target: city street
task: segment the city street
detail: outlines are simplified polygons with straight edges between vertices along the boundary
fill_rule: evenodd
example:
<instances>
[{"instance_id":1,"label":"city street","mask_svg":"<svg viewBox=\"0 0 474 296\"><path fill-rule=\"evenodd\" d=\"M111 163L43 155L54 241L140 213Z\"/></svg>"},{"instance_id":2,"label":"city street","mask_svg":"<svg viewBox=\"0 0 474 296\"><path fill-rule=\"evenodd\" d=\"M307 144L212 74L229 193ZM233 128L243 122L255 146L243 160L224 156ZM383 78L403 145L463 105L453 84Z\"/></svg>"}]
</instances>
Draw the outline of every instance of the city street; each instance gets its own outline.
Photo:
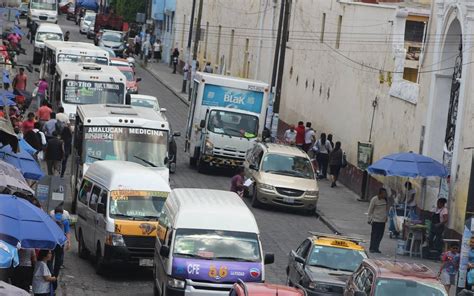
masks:
<instances>
[{"instance_id":1,"label":"city street","mask_svg":"<svg viewBox=\"0 0 474 296\"><path fill-rule=\"evenodd\" d=\"M77 254L77 242L73 238L73 247L65 256L65 265L60 278L60 295L152 295L152 274L150 270L125 267L108 271L107 277L96 275L91 262L79 258ZM268 282L277 283L284 283L286 279L285 269L289 252L297 246L308 235L308 231L331 232L316 216L309 216L303 213L293 212L276 209L254 209L249 206L257 220L260 229L264 252L273 252L275 256L275 263L266 267L266 278ZM189 167L189 160L182 153L184 138L177 139L178 149L178 160L176 173L171 176L171 188L186 187L191 187L229 190L231 175L222 171L212 172L208 175L200 174L194 169ZM167 116L174 130L183 133L186 121L187 107L181 100L147 71L138 67L137 76L142 78L140 85L140 93L157 96L161 106L167 109ZM78 32L79 28L71 21L66 21L63 15L59 22L64 32L71 31L70 41L92 42ZM22 62L31 63L32 48L25 40L23 43L29 55L20 57ZM29 73L30 78L29 87L31 87L38 73Z\"/></svg>"}]
</instances>

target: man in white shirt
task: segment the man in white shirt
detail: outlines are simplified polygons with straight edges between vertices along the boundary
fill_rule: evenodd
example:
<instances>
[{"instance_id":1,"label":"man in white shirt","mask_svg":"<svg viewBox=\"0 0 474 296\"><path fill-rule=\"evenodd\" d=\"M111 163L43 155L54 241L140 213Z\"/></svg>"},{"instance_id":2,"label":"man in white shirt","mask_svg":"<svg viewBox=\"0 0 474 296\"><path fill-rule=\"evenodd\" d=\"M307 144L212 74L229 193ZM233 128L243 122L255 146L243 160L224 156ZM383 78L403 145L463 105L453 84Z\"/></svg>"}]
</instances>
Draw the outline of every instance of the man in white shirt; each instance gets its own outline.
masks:
<instances>
[{"instance_id":1,"label":"man in white shirt","mask_svg":"<svg viewBox=\"0 0 474 296\"><path fill-rule=\"evenodd\" d=\"M61 122L65 124L68 124L69 122L69 118L67 114L65 114L63 106L58 108L58 113L56 115L56 120Z\"/></svg>"},{"instance_id":2,"label":"man in white shirt","mask_svg":"<svg viewBox=\"0 0 474 296\"><path fill-rule=\"evenodd\" d=\"M286 144L295 145L296 139L296 135L297 135L294 124L293 126L292 124L289 129L285 131L284 136L284 141Z\"/></svg>"},{"instance_id":3,"label":"man in white shirt","mask_svg":"<svg viewBox=\"0 0 474 296\"><path fill-rule=\"evenodd\" d=\"M311 126L312 124L311 122L307 122L306 124L305 137L305 142L303 148L304 151L308 152L311 148L315 140L315 134L316 134L314 130Z\"/></svg>"}]
</instances>

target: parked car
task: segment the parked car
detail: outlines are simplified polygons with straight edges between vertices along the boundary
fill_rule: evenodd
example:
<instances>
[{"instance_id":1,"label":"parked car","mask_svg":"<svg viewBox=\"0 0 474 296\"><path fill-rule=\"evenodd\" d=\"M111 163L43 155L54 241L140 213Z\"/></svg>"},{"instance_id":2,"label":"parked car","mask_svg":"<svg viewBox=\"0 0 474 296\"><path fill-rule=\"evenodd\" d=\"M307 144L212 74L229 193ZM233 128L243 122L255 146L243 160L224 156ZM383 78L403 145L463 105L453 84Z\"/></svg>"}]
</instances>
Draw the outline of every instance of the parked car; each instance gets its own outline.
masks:
<instances>
[{"instance_id":1,"label":"parked car","mask_svg":"<svg viewBox=\"0 0 474 296\"><path fill-rule=\"evenodd\" d=\"M356 271L350 278L347 283L344 292L344 296L364 296L387 295L419 295L442 296L448 296L444 287L439 281L436 274L429 268L424 265L416 263L410 263L387 260L364 259Z\"/></svg>"},{"instance_id":2,"label":"parked car","mask_svg":"<svg viewBox=\"0 0 474 296\"><path fill-rule=\"evenodd\" d=\"M253 207L258 207L264 205L273 205L303 210L309 213L314 213L316 209L319 196L319 188L311 161L307 154L298 148L293 146L263 142L255 144L254 148L249 150L244 161L245 173L253 182L249 190L252 198L251 203Z\"/></svg>"},{"instance_id":3,"label":"parked car","mask_svg":"<svg viewBox=\"0 0 474 296\"><path fill-rule=\"evenodd\" d=\"M305 291L301 289L280 285L264 283L246 283L240 280L236 283L235 283L230 291L229 296L276 296L274 295L283 296L305 296L307 295Z\"/></svg>"},{"instance_id":4,"label":"parked car","mask_svg":"<svg viewBox=\"0 0 474 296\"><path fill-rule=\"evenodd\" d=\"M153 96L146 95L140 94L132 94L131 97L131 105L144 107L156 109L154 110L164 112L167 110L165 109L160 109L160 106L157 98Z\"/></svg>"},{"instance_id":5,"label":"parked car","mask_svg":"<svg viewBox=\"0 0 474 296\"><path fill-rule=\"evenodd\" d=\"M111 58L110 66L116 66L125 76L127 80L126 85L127 89L127 93L134 94L138 93L138 84L141 80L140 76L136 78L135 71L132 67L130 67L129 63L126 59L116 58Z\"/></svg>"},{"instance_id":6,"label":"parked car","mask_svg":"<svg viewBox=\"0 0 474 296\"><path fill-rule=\"evenodd\" d=\"M112 49L115 53L115 55L119 57L123 56L123 52L125 48L125 35L122 31L103 30L103 32L100 37L98 41L98 45L102 47L106 47Z\"/></svg>"},{"instance_id":7,"label":"parked car","mask_svg":"<svg viewBox=\"0 0 474 296\"><path fill-rule=\"evenodd\" d=\"M81 18L79 26L79 30L80 34L87 34L90 29L94 30L95 19L96 17L96 13L91 11L86 11L85 16Z\"/></svg>"},{"instance_id":8,"label":"parked car","mask_svg":"<svg viewBox=\"0 0 474 296\"><path fill-rule=\"evenodd\" d=\"M292 250L289 255L289 260L287 268L287 283L291 286L297 284L301 285L309 295L342 295L346 282L359 265L367 256L364 248L360 245L361 239L330 234L312 232L310 236L301 243L296 250Z\"/></svg>"}]
</instances>

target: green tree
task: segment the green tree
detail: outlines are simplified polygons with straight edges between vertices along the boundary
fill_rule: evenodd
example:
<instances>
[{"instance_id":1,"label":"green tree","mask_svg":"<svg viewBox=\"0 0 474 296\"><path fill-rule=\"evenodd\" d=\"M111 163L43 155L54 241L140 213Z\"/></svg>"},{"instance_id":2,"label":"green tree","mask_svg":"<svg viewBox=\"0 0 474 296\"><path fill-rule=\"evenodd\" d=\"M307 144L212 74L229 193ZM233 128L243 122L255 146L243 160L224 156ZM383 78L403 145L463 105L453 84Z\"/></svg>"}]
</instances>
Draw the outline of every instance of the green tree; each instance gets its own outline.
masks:
<instances>
[{"instance_id":1,"label":"green tree","mask_svg":"<svg viewBox=\"0 0 474 296\"><path fill-rule=\"evenodd\" d=\"M135 21L137 12L138 13L146 13L147 7L147 1L152 1L150 0L136 0L132 1L128 0L113 0L111 4L111 6L115 11L117 14L123 16L125 21L130 22L131 22Z\"/></svg>"}]
</instances>

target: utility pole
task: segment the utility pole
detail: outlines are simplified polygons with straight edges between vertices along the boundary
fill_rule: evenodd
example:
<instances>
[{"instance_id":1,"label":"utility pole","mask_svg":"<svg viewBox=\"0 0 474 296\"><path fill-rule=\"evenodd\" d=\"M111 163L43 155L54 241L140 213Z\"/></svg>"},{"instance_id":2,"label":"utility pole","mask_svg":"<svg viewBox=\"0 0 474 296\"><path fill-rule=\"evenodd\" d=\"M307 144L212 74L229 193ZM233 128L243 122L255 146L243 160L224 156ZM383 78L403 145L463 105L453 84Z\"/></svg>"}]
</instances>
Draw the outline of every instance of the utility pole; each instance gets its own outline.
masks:
<instances>
[{"instance_id":1,"label":"utility pole","mask_svg":"<svg viewBox=\"0 0 474 296\"><path fill-rule=\"evenodd\" d=\"M195 35L194 42L193 50L191 75L188 76L190 81L189 84L189 93L190 95L192 90L193 84L193 79L197 69L197 52L200 38L201 28L201 24L203 5L203 0L199 0L198 17L197 15L196 26L196 31Z\"/></svg>"},{"instance_id":2,"label":"utility pole","mask_svg":"<svg viewBox=\"0 0 474 296\"><path fill-rule=\"evenodd\" d=\"M285 2L287 0L281 0L281 5L279 18L278 27L277 38L275 48L275 49L272 78L271 83L272 92L273 92L275 85L276 76L278 68L278 64L280 49L281 36L282 32L283 16L284 18Z\"/></svg>"},{"instance_id":3,"label":"utility pole","mask_svg":"<svg viewBox=\"0 0 474 296\"><path fill-rule=\"evenodd\" d=\"M193 0L192 7L191 17L189 30L187 46L185 61L186 65L187 65L186 69L188 70L184 72L184 73L182 89L182 93L186 93L187 80L188 80L189 65L188 61L190 60L191 45L192 41L192 37L194 18L196 0Z\"/></svg>"}]
</instances>

